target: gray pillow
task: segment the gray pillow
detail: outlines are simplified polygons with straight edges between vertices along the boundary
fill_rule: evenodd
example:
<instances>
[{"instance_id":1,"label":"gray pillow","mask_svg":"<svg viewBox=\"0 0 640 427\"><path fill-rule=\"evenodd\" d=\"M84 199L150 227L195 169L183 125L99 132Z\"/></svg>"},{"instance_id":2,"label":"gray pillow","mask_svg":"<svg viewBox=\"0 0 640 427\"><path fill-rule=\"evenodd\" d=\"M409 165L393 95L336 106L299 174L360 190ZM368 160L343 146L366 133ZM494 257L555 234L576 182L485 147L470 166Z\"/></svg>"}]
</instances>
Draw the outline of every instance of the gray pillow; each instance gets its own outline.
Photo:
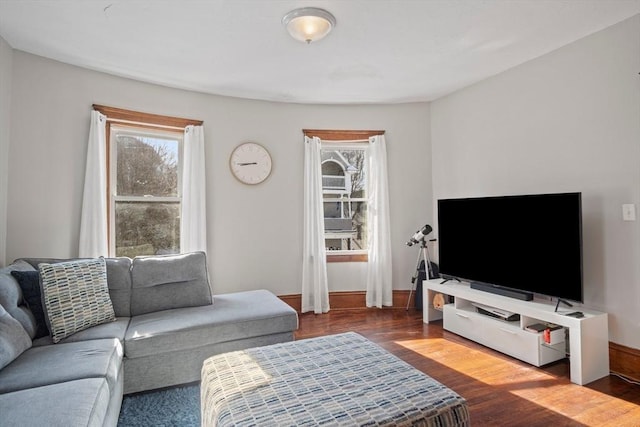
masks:
<instances>
[{"instance_id":1,"label":"gray pillow","mask_svg":"<svg viewBox=\"0 0 640 427\"><path fill-rule=\"evenodd\" d=\"M26 350L30 348L32 344L31 339L21 324L6 311L2 305L0 305L0 369L2 369Z\"/></svg>"},{"instance_id":2,"label":"gray pillow","mask_svg":"<svg viewBox=\"0 0 640 427\"><path fill-rule=\"evenodd\" d=\"M105 258L76 260L52 264L44 263L39 264L44 307L53 342L55 343L77 332L103 323L115 321L115 315L107 284Z\"/></svg>"}]
</instances>

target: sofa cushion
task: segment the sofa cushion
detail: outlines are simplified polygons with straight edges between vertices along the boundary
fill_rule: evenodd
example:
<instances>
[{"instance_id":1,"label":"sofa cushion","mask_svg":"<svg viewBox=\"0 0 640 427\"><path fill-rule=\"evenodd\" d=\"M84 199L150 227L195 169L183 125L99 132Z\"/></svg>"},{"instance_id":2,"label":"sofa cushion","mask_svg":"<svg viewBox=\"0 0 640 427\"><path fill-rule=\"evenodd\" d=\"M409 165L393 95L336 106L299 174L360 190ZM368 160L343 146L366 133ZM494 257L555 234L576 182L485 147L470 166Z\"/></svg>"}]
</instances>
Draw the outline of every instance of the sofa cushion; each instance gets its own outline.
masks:
<instances>
[{"instance_id":1,"label":"sofa cushion","mask_svg":"<svg viewBox=\"0 0 640 427\"><path fill-rule=\"evenodd\" d=\"M17 261L12 264L4 268L0 269L0 303L10 315L20 322L30 337L34 338L36 330L36 322L34 316L25 304L20 287L17 281L11 274L12 271L35 271L34 267L28 263L23 261Z\"/></svg>"},{"instance_id":2,"label":"sofa cushion","mask_svg":"<svg viewBox=\"0 0 640 427\"><path fill-rule=\"evenodd\" d=\"M110 392L108 384L104 378L89 378L32 388L4 394L0 394L0 405L1 423L3 427L37 427L46 426L50 427L103 426L107 416L110 399Z\"/></svg>"},{"instance_id":3,"label":"sofa cushion","mask_svg":"<svg viewBox=\"0 0 640 427\"><path fill-rule=\"evenodd\" d=\"M107 285L105 258L97 259L78 260L51 264L43 263L39 264L44 305L47 319L53 342L57 343L62 339L77 332L102 323L114 321L115 316Z\"/></svg>"},{"instance_id":4,"label":"sofa cushion","mask_svg":"<svg viewBox=\"0 0 640 427\"><path fill-rule=\"evenodd\" d=\"M15 391L85 378L105 378L112 389L115 389L122 363L122 347L117 339L105 339L103 340L94 340L37 347L33 347L26 351L12 363L0 371L0 394Z\"/></svg>"},{"instance_id":5,"label":"sofa cushion","mask_svg":"<svg viewBox=\"0 0 640 427\"><path fill-rule=\"evenodd\" d=\"M127 358L133 358L185 349L192 349L211 344L291 331L297 329L297 314L293 309L270 292L265 290L215 295L215 305L168 310L132 317L125 339L125 354Z\"/></svg>"},{"instance_id":6,"label":"sofa cushion","mask_svg":"<svg viewBox=\"0 0 640 427\"><path fill-rule=\"evenodd\" d=\"M124 346L124 340L127 328L129 324L130 318L126 317L118 317L115 321L101 324L75 333L59 341L59 343L63 343L102 339L108 339L115 338L119 340L122 346ZM51 345L53 342L51 336L46 336L33 341L33 346Z\"/></svg>"},{"instance_id":7,"label":"sofa cushion","mask_svg":"<svg viewBox=\"0 0 640 427\"><path fill-rule=\"evenodd\" d=\"M20 323L15 319L0 304L0 369L4 368L26 350L31 347L31 339Z\"/></svg>"},{"instance_id":8,"label":"sofa cushion","mask_svg":"<svg viewBox=\"0 0 640 427\"><path fill-rule=\"evenodd\" d=\"M36 339L50 334L46 324L45 319L44 310L41 297L40 279L40 275L38 271L12 271L11 274L17 281L20 286L25 304L29 309L35 318L36 326L35 335L31 338Z\"/></svg>"},{"instance_id":9,"label":"sofa cushion","mask_svg":"<svg viewBox=\"0 0 640 427\"><path fill-rule=\"evenodd\" d=\"M132 259L125 257L119 257L117 258L106 258L107 278L110 296L116 317L131 317L131 269Z\"/></svg>"},{"instance_id":10,"label":"sofa cushion","mask_svg":"<svg viewBox=\"0 0 640 427\"><path fill-rule=\"evenodd\" d=\"M131 272L132 284L131 315L133 316L165 310L179 308L209 305L213 302L209 285L206 263L206 258L204 252L196 252L187 254L141 257L133 258Z\"/></svg>"}]
</instances>

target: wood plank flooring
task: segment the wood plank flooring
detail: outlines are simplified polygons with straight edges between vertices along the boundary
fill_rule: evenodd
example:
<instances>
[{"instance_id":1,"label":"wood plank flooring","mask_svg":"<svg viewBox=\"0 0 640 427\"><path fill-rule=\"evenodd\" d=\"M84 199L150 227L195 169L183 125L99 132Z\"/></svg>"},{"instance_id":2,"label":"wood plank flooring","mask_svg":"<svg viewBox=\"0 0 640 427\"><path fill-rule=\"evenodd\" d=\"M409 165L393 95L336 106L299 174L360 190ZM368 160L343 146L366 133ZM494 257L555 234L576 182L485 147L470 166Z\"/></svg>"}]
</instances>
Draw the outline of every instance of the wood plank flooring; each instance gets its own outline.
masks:
<instances>
[{"instance_id":1,"label":"wood plank flooring","mask_svg":"<svg viewBox=\"0 0 640 427\"><path fill-rule=\"evenodd\" d=\"M422 324L422 311L390 309L386 310L365 309L336 311L321 315L309 314L300 315L300 326L295 339L301 339L350 331L359 333L455 391L468 401L473 426L619 426L640 427L640 386L629 384L613 375L581 387L569 381L569 366L567 361L560 361L542 368L537 368L487 348L447 331L443 331L441 322Z\"/></svg>"}]
</instances>

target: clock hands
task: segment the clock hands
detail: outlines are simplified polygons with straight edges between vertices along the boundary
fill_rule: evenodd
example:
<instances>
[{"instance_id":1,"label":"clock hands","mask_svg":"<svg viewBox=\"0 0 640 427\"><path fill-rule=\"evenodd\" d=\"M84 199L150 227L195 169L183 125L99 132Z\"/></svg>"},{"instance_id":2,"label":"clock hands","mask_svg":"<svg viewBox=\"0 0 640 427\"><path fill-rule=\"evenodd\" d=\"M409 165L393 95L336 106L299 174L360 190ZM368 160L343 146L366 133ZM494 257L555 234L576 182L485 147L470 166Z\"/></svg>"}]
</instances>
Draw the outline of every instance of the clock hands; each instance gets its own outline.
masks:
<instances>
[{"instance_id":1,"label":"clock hands","mask_svg":"<svg viewBox=\"0 0 640 427\"><path fill-rule=\"evenodd\" d=\"M259 163L255 162L246 162L242 163L237 163L238 166L245 166L252 165L256 165Z\"/></svg>"}]
</instances>

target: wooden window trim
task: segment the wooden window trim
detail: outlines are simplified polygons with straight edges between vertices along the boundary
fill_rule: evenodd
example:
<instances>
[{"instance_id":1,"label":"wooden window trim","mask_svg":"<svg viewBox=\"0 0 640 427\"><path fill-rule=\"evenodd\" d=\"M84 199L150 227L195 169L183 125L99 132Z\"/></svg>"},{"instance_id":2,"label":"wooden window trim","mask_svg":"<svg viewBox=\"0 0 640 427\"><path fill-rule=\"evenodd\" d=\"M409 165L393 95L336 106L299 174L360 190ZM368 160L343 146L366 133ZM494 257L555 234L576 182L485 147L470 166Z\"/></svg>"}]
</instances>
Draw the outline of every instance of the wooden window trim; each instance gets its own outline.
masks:
<instances>
[{"instance_id":1,"label":"wooden window trim","mask_svg":"<svg viewBox=\"0 0 640 427\"><path fill-rule=\"evenodd\" d=\"M385 130L332 130L310 129L303 129L304 135L311 138L314 137L318 137L322 140L329 141L347 141L368 140L370 137L385 134Z\"/></svg>"},{"instance_id":2,"label":"wooden window trim","mask_svg":"<svg viewBox=\"0 0 640 427\"><path fill-rule=\"evenodd\" d=\"M137 127L144 127L164 130L168 127L185 128L190 125L198 126L203 124L203 120L198 120L153 114L140 112L119 108L93 104L93 109L103 114L109 119L133 122L131 125ZM128 123L120 123L125 125Z\"/></svg>"},{"instance_id":3,"label":"wooden window trim","mask_svg":"<svg viewBox=\"0 0 640 427\"><path fill-rule=\"evenodd\" d=\"M386 134L384 130L342 130L320 129L303 129L303 135L310 138L317 137L325 141L360 141L363 143L368 143L368 139L373 136L382 135ZM326 260L328 263L339 262L368 262L368 254L327 254Z\"/></svg>"}]
</instances>

